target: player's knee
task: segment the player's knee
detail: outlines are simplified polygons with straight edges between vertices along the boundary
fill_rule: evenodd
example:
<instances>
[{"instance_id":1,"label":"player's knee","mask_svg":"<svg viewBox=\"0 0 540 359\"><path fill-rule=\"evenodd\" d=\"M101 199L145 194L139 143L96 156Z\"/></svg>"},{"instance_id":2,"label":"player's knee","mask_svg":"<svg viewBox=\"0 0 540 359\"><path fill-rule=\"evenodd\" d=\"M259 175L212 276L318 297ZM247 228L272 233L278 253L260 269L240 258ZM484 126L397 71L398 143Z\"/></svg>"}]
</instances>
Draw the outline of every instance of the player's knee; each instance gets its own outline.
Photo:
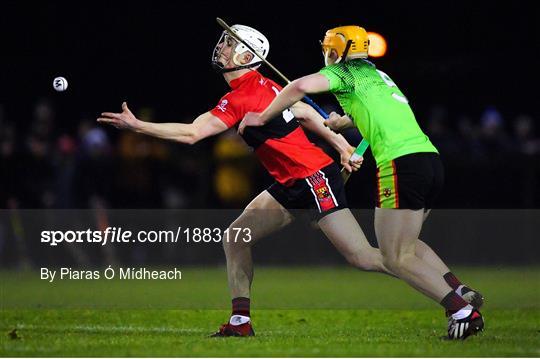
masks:
<instances>
[{"instance_id":1,"label":"player's knee","mask_svg":"<svg viewBox=\"0 0 540 359\"><path fill-rule=\"evenodd\" d=\"M380 268L380 256L375 255L372 251L367 250L360 252L356 253L352 253L346 256L347 261L353 266L361 270L368 271L378 271Z\"/></svg>"},{"instance_id":2,"label":"player's knee","mask_svg":"<svg viewBox=\"0 0 540 359\"><path fill-rule=\"evenodd\" d=\"M230 236L222 239L222 243L224 251L226 255L233 254L235 253L251 247L251 241L247 241L236 238L235 237L237 236ZM234 233L230 228L229 229L229 233Z\"/></svg>"},{"instance_id":3,"label":"player's knee","mask_svg":"<svg viewBox=\"0 0 540 359\"><path fill-rule=\"evenodd\" d=\"M395 253L382 253L382 261L384 266L390 270L395 273L399 273L400 269L401 271L402 265L401 260L399 255Z\"/></svg>"},{"instance_id":4,"label":"player's knee","mask_svg":"<svg viewBox=\"0 0 540 359\"><path fill-rule=\"evenodd\" d=\"M382 253L382 261L385 267L397 275L403 271L409 256L409 253Z\"/></svg>"}]
</instances>

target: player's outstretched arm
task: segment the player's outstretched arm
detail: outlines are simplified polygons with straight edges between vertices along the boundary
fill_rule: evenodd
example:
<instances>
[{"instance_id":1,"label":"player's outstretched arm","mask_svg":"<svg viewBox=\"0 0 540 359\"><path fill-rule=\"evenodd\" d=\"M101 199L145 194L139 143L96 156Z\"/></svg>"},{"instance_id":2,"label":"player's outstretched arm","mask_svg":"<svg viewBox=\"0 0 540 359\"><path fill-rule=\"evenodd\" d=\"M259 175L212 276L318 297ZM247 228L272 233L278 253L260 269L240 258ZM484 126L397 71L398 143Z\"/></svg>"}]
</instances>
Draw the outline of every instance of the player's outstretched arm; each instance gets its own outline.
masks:
<instances>
[{"instance_id":1,"label":"player's outstretched arm","mask_svg":"<svg viewBox=\"0 0 540 359\"><path fill-rule=\"evenodd\" d=\"M212 136L227 130L227 126L218 118L209 112L204 113L196 118L191 124L179 123L154 123L142 121L136 118L129 109L125 101L122 105L122 113L103 112L97 121L102 123L106 123L121 129L127 129L155 137L187 144L193 144L204 138Z\"/></svg>"},{"instance_id":2,"label":"player's outstretched arm","mask_svg":"<svg viewBox=\"0 0 540 359\"><path fill-rule=\"evenodd\" d=\"M355 148L349 144L345 138L340 134L335 133L323 124L323 119L317 111L303 102L298 102L291 107L291 109L294 115L303 127L316 134L330 144L340 155L341 159L341 163L348 172L355 171L359 169L363 161L363 157L353 162L348 162Z\"/></svg>"},{"instance_id":3,"label":"player's outstretched arm","mask_svg":"<svg viewBox=\"0 0 540 359\"><path fill-rule=\"evenodd\" d=\"M250 112L244 117L239 126L238 130L241 134L246 126L262 126L283 111L299 101L307 94L312 93L319 93L329 91L329 81L323 74L315 73L295 80L286 86L272 102L262 113L258 114Z\"/></svg>"}]
</instances>

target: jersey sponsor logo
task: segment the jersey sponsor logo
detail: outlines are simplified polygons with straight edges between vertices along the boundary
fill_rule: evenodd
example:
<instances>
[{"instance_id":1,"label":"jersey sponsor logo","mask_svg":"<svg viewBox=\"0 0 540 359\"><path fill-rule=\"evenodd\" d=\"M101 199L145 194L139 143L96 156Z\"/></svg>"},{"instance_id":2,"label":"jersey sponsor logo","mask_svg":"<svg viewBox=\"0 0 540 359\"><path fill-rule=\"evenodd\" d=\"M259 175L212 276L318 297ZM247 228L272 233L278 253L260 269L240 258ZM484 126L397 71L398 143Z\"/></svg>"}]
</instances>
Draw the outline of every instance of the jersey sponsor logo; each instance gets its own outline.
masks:
<instances>
[{"instance_id":1,"label":"jersey sponsor logo","mask_svg":"<svg viewBox=\"0 0 540 359\"><path fill-rule=\"evenodd\" d=\"M227 99L223 99L220 104L216 106L216 108L223 112L225 112L226 111L226 107L228 103L228 100Z\"/></svg>"}]
</instances>

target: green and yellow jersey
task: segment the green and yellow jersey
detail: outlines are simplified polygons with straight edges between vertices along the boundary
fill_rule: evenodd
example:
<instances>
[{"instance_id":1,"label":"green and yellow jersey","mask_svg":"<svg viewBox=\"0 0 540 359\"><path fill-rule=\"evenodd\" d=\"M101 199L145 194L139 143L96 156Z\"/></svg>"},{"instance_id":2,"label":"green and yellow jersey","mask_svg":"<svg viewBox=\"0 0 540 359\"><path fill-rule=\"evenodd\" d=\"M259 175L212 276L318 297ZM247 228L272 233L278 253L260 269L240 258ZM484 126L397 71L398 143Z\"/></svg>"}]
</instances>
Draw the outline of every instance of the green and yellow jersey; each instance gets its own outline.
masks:
<instances>
[{"instance_id":1,"label":"green and yellow jersey","mask_svg":"<svg viewBox=\"0 0 540 359\"><path fill-rule=\"evenodd\" d=\"M378 166L403 155L421 152L438 152L429 139L420 128L406 98L390 77L378 69L371 62L361 59L355 59L341 63L330 65L319 71L328 79L330 84L330 90L336 97L343 109L352 120L364 138L369 142L374 157Z\"/></svg>"}]
</instances>

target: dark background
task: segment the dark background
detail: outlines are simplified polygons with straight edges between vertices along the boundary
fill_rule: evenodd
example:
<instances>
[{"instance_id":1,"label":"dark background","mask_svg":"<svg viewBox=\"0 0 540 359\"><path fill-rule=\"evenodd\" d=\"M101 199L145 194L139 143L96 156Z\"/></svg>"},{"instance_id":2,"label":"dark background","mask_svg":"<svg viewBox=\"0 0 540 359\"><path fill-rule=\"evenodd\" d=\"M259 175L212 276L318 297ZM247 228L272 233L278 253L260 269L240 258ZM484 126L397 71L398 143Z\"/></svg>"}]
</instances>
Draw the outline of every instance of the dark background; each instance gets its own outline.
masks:
<instances>
[{"instance_id":1,"label":"dark background","mask_svg":"<svg viewBox=\"0 0 540 359\"><path fill-rule=\"evenodd\" d=\"M120 104L125 99L136 114L157 122L191 122L197 115L212 108L229 88L223 78L210 68L210 55L221 31L214 18L256 27L271 40L269 60L291 79L319 70L324 65L318 42L329 27L355 23L384 35L390 45L386 56L374 62L392 77L409 99L421 125L440 151L446 166L447 184L437 206L444 208L539 208L540 145L536 123L539 115L537 85L538 28L533 22L535 12L529 4L516 1L496 5L485 2L383 2L335 1L330 3L258 1L214 2L37 2L4 1L0 15L2 42L0 104L2 158L1 208L86 208L100 206L116 208L240 208L272 181L250 154L216 155L218 141L237 143L228 137L205 140L193 147L135 136L121 151L122 135L117 130L93 123L101 111L120 111ZM374 161L368 153L364 169L347 184L351 207L373 208ZM248 189L240 193L223 190L223 178L216 175L224 167L245 175L231 184ZM56 93L51 86L55 76L65 76L70 83L67 92ZM330 110L337 107L331 96L316 96L316 100ZM348 133L351 143L360 140L356 134ZM136 149L140 143L152 150ZM277 79L268 69L260 71Z\"/></svg>"}]
</instances>

